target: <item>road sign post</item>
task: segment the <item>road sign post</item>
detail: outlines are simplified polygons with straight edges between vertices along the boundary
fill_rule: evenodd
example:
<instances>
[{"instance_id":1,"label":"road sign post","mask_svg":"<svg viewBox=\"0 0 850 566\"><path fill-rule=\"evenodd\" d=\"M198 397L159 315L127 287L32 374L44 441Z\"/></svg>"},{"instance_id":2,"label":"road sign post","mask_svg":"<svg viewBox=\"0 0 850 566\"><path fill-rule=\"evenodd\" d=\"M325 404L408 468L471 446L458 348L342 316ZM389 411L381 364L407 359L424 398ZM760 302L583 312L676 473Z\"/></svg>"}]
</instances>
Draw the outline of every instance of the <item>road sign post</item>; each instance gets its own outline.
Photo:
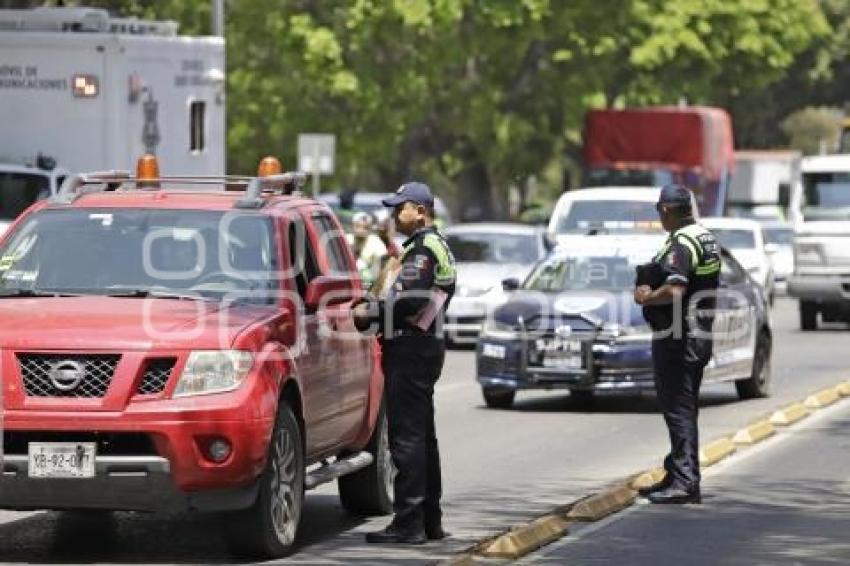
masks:
<instances>
[{"instance_id":1,"label":"road sign post","mask_svg":"<svg viewBox=\"0 0 850 566\"><path fill-rule=\"evenodd\" d=\"M298 169L312 175L312 190L314 198L320 191L320 175L332 175L334 171L335 151L335 134L328 134L305 133L298 136Z\"/></svg>"}]
</instances>

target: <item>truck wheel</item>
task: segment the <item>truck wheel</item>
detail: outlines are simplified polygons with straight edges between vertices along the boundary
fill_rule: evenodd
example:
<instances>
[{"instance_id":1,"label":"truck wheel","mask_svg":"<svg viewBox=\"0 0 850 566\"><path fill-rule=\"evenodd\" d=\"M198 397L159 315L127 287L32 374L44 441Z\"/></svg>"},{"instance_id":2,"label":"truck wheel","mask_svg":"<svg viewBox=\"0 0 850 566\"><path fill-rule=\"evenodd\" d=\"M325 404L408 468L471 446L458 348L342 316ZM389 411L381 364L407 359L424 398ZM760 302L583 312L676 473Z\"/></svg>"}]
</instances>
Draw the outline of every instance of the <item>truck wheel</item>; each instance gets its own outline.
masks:
<instances>
[{"instance_id":1,"label":"truck wheel","mask_svg":"<svg viewBox=\"0 0 850 566\"><path fill-rule=\"evenodd\" d=\"M799 306L801 330L808 331L817 330L817 317L818 313L817 304L812 301L807 301L801 300Z\"/></svg>"},{"instance_id":2,"label":"truck wheel","mask_svg":"<svg viewBox=\"0 0 850 566\"><path fill-rule=\"evenodd\" d=\"M265 469L261 476L258 497L250 508L229 515L231 520L226 532L231 550L238 555L256 558L277 558L289 555L293 549L301 517L304 494L305 468L301 430L292 409L283 400L279 408Z\"/></svg>"},{"instance_id":3,"label":"truck wheel","mask_svg":"<svg viewBox=\"0 0 850 566\"><path fill-rule=\"evenodd\" d=\"M383 515L391 513L393 508L393 482L396 471L392 461L389 446L388 427L385 404L381 403L375 428L366 449L374 458L373 462L368 466L351 474L341 476L338 480L339 493L342 506L350 513L358 515Z\"/></svg>"},{"instance_id":4,"label":"truck wheel","mask_svg":"<svg viewBox=\"0 0 850 566\"><path fill-rule=\"evenodd\" d=\"M756 345L751 376L749 378L735 381L735 386L740 399L750 399L768 397L771 379L771 342L769 336L763 331L759 337Z\"/></svg>"},{"instance_id":5,"label":"truck wheel","mask_svg":"<svg viewBox=\"0 0 850 566\"><path fill-rule=\"evenodd\" d=\"M515 391L489 388L482 388L482 393L487 407L491 408L508 409L512 407L515 396Z\"/></svg>"},{"instance_id":6,"label":"truck wheel","mask_svg":"<svg viewBox=\"0 0 850 566\"><path fill-rule=\"evenodd\" d=\"M592 390L588 390L570 389L570 397L578 404L582 406L590 405L594 403L595 397L595 392Z\"/></svg>"}]
</instances>

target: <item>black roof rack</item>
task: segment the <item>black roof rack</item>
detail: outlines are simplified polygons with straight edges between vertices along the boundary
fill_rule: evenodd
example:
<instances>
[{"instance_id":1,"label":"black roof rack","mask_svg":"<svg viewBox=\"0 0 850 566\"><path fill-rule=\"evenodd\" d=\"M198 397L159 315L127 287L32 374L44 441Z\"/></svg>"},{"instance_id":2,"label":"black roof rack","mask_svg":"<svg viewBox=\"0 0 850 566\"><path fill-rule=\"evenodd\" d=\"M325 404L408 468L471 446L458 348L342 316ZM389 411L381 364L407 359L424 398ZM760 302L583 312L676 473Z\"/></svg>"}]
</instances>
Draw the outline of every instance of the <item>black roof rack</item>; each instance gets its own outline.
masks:
<instances>
[{"instance_id":1,"label":"black roof rack","mask_svg":"<svg viewBox=\"0 0 850 566\"><path fill-rule=\"evenodd\" d=\"M228 189L234 185L245 185L245 196L235 203L235 208L261 208L266 202L262 195L275 191L279 194L288 195L300 189L306 182L306 174L298 172L291 172L263 177L196 175L161 176L156 178L141 178L131 177L128 171L111 170L69 175L64 181L56 195L50 197L48 202L53 205L67 205L73 203L79 197L89 193L130 189L125 185L133 185L139 190L160 189L160 182L167 182L200 185L228 185Z\"/></svg>"}]
</instances>

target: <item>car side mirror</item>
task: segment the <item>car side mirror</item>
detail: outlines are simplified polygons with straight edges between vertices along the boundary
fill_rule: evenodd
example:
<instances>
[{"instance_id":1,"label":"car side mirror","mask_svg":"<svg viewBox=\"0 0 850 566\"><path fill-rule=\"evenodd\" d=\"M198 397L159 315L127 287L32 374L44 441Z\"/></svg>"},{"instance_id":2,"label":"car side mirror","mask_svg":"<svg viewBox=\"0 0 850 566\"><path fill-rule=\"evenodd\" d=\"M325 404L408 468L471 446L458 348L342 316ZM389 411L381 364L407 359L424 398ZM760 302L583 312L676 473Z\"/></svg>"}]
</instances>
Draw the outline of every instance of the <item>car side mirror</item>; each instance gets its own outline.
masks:
<instances>
[{"instance_id":1,"label":"car side mirror","mask_svg":"<svg viewBox=\"0 0 850 566\"><path fill-rule=\"evenodd\" d=\"M544 247L547 253L552 251L557 245L557 239L555 235L550 232L545 232L543 235L543 241Z\"/></svg>"},{"instance_id":2,"label":"car side mirror","mask_svg":"<svg viewBox=\"0 0 850 566\"><path fill-rule=\"evenodd\" d=\"M765 252L769 255L775 254L779 251L779 247L777 244L773 243L769 243L764 245Z\"/></svg>"},{"instance_id":3,"label":"car side mirror","mask_svg":"<svg viewBox=\"0 0 850 566\"><path fill-rule=\"evenodd\" d=\"M507 278L502 280L502 287L504 291L514 291L520 288L520 282L518 278L513 277Z\"/></svg>"},{"instance_id":4,"label":"car side mirror","mask_svg":"<svg viewBox=\"0 0 850 566\"><path fill-rule=\"evenodd\" d=\"M342 276L318 276L311 280L307 287L304 300L306 309L310 312L314 312L318 309L319 305L330 305L342 303L350 301L354 298L354 285L350 278Z\"/></svg>"}]
</instances>

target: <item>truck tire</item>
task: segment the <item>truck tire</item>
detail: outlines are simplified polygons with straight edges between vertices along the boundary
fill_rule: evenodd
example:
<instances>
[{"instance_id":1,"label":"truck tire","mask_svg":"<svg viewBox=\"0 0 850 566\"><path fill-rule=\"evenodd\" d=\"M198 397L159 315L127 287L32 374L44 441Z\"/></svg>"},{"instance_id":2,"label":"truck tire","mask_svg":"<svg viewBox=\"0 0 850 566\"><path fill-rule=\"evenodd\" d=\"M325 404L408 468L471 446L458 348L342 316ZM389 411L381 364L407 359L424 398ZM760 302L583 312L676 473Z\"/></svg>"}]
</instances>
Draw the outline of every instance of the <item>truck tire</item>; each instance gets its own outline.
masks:
<instances>
[{"instance_id":1,"label":"truck tire","mask_svg":"<svg viewBox=\"0 0 850 566\"><path fill-rule=\"evenodd\" d=\"M281 401L270 445L266 466L259 480L260 484L257 499L248 509L230 514L226 534L231 551L240 556L255 558L278 558L288 556L294 548L301 517L304 495L305 465L301 430L293 411L286 402Z\"/></svg>"},{"instance_id":2,"label":"truck tire","mask_svg":"<svg viewBox=\"0 0 850 566\"><path fill-rule=\"evenodd\" d=\"M487 407L491 408L508 409L512 407L516 391L490 388L482 388L482 393Z\"/></svg>"},{"instance_id":3,"label":"truck tire","mask_svg":"<svg viewBox=\"0 0 850 566\"><path fill-rule=\"evenodd\" d=\"M357 515L385 515L391 513L393 508L393 484L395 473L389 447L388 427L385 404L381 403L374 431L365 449L374 457L373 461L369 466L350 474L338 478L338 486L341 504L350 513Z\"/></svg>"},{"instance_id":4,"label":"truck tire","mask_svg":"<svg viewBox=\"0 0 850 566\"><path fill-rule=\"evenodd\" d=\"M592 390L570 389L570 396L577 404L581 406L585 406L592 405L595 400L595 392Z\"/></svg>"},{"instance_id":5,"label":"truck tire","mask_svg":"<svg viewBox=\"0 0 850 566\"><path fill-rule=\"evenodd\" d=\"M771 382L771 342L769 336L766 332L762 332L759 336L755 350L751 377L744 379L735 381L736 390L740 399L744 400L748 399L763 398L768 396Z\"/></svg>"},{"instance_id":6,"label":"truck tire","mask_svg":"<svg viewBox=\"0 0 850 566\"><path fill-rule=\"evenodd\" d=\"M801 300L799 304L800 321L801 329L805 331L817 330L817 317L818 313L817 304L812 301Z\"/></svg>"}]
</instances>

